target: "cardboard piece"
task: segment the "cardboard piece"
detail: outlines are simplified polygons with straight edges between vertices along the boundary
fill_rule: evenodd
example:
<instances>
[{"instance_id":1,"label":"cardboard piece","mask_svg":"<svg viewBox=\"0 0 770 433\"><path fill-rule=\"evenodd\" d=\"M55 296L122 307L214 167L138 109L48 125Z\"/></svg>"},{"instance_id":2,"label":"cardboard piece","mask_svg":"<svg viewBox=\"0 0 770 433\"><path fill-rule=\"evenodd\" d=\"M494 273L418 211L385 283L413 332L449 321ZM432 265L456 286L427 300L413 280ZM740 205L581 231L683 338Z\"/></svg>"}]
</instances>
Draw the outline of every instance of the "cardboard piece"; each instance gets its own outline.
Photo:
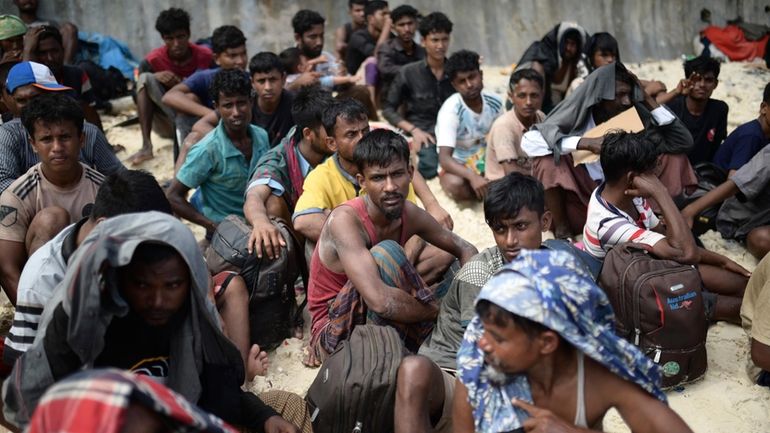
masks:
<instances>
[{"instance_id":1,"label":"cardboard piece","mask_svg":"<svg viewBox=\"0 0 770 433\"><path fill-rule=\"evenodd\" d=\"M628 132L639 132L644 130L644 126L635 107L633 106L599 125L586 132L582 137L591 138L602 137L608 132L614 130L622 130ZM587 150L578 150L572 153L575 167L576 165L594 162L599 160L600 156Z\"/></svg>"}]
</instances>

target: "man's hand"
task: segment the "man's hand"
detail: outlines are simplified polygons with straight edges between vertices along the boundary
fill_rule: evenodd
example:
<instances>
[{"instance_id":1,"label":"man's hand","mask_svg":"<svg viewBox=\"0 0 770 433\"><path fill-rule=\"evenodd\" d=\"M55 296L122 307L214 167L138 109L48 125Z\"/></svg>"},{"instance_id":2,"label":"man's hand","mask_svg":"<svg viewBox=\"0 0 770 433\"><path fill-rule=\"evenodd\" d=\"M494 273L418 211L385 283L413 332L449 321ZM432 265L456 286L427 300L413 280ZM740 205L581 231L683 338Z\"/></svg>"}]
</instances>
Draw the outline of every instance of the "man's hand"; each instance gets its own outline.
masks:
<instances>
[{"instance_id":1,"label":"man's hand","mask_svg":"<svg viewBox=\"0 0 770 433\"><path fill-rule=\"evenodd\" d=\"M689 79L681 79L677 85L676 90L677 93L681 95L687 95L692 87L692 81ZM695 75L694 73L693 76Z\"/></svg>"},{"instance_id":2,"label":"man's hand","mask_svg":"<svg viewBox=\"0 0 770 433\"><path fill-rule=\"evenodd\" d=\"M688 205L688 207L683 208L681 212L682 216L690 229L692 229L694 225L694 222L695 216L692 212Z\"/></svg>"},{"instance_id":3,"label":"man's hand","mask_svg":"<svg viewBox=\"0 0 770 433\"><path fill-rule=\"evenodd\" d=\"M412 137L412 142L415 149L420 149L431 145L436 143L435 137L431 134L424 131L419 128L415 127L410 133Z\"/></svg>"},{"instance_id":4,"label":"man's hand","mask_svg":"<svg viewBox=\"0 0 770 433\"><path fill-rule=\"evenodd\" d=\"M258 258L262 258L263 252L272 261L280 255L281 248L286 246L285 240L276 226L268 220L255 224L249 237L247 244L247 249L250 254L254 252Z\"/></svg>"},{"instance_id":5,"label":"man's hand","mask_svg":"<svg viewBox=\"0 0 770 433\"><path fill-rule=\"evenodd\" d=\"M299 428L285 420L281 416L276 415L269 418L265 422L264 429L266 433L300 433Z\"/></svg>"},{"instance_id":6,"label":"man's hand","mask_svg":"<svg viewBox=\"0 0 770 433\"><path fill-rule=\"evenodd\" d=\"M471 187L479 200L481 200L485 198L487 192L487 188L490 181L479 175L475 174L469 181Z\"/></svg>"},{"instance_id":7,"label":"man's hand","mask_svg":"<svg viewBox=\"0 0 770 433\"><path fill-rule=\"evenodd\" d=\"M292 82L292 86L295 86L295 88L310 86L318 83L318 81L321 75L320 73L313 71L309 71L301 74Z\"/></svg>"},{"instance_id":8,"label":"man's hand","mask_svg":"<svg viewBox=\"0 0 770 433\"><path fill-rule=\"evenodd\" d=\"M162 71L153 73L155 77L165 88L170 88L181 82L181 79L177 75L170 71Z\"/></svg>"},{"instance_id":9,"label":"man's hand","mask_svg":"<svg viewBox=\"0 0 770 433\"><path fill-rule=\"evenodd\" d=\"M629 188L625 190L625 195L635 197L652 198L661 193L667 193L667 191L658 178L652 174L642 174L634 177Z\"/></svg>"},{"instance_id":10,"label":"man's hand","mask_svg":"<svg viewBox=\"0 0 770 433\"><path fill-rule=\"evenodd\" d=\"M34 54L37 50L40 35L44 29L44 26L38 26L30 29L26 32L23 38L23 52L17 55L23 55L23 60L28 61L38 61L37 56Z\"/></svg>"},{"instance_id":11,"label":"man's hand","mask_svg":"<svg viewBox=\"0 0 770 433\"><path fill-rule=\"evenodd\" d=\"M512 404L526 411L530 416L522 425L525 432L540 433L567 433L579 431L575 426L571 425L557 417L554 413L546 409L542 409L521 400L513 399Z\"/></svg>"},{"instance_id":12,"label":"man's hand","mask_svg":"<svg viewBox=\"0 0 770 433\"><path fill-rule=\"evenodd\" d=\"M436 202L426 205L425 209L440 225L448 230L453 230L453 220L450 214L436 201Z\"/></svg>"},{"instance_id":13,"label":"man's hand","mask_svg":"<svg viewBox=\"0 0 770 433\"><path fill-rule=\"evenodd\" d=\"M579 140L577 148L580 150L587 150L595 154L600 155L604 137L595 137L591 138L587 137L584 137Z\"/></svg>"},{"instance_id":14,"label":"man's hand","mask_svg":"<svg viewBox=\"0 0 770 433\"><path fill-rule=\"evenodd\" d=\"M667 90L665 84L660 81L654 80L648 82L642 89L650 96L658 94Z\"/></svg>"},{"instance_id":15,"label":"man's hand","mask_svg":"<svg viewBox=\"0 0 770 433\"><path fill-rule=\"evenodd\" d=\"M722 268L728 271L738 274L747 278L751 278L751 272L746 269L742 266L729 258L725 257L725 259L722 264Z\"/></svg>"}]
</instances>

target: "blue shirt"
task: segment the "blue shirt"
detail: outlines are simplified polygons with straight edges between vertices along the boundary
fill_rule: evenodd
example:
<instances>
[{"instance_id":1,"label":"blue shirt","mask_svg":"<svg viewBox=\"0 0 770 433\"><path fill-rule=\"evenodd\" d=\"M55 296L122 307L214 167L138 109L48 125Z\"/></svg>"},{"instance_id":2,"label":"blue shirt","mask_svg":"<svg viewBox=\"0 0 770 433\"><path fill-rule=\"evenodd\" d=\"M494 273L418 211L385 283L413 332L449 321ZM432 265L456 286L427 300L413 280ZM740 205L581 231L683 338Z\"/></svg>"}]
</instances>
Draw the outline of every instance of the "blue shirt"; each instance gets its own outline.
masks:
<instances>
[{"instance_id":1,"label":"blue shirt","mask_svg":"<svg viewBox=\"0 0 770 433\"><path fill-rule=\"evenodd\" d=\"M723 142L715 154L713 162L727 171L739 169L755 156L768 142L758 120L755 119L736 128Z\"/></svg>"},{"instance_id":2,"label":"blue shirt","mask_svg":"<svg viewBox=\"0 0 770 433\"><path fill-rule=\"evenodd\" d=\"M215 75L222 69L218 67L216 68L206 69L197 71L182 81L186 86L197 96L201 104L213 110L213 102L210 96L209 87ZM244 72L244 74L248 76L248 73Z\"/></svg>"},{"instance_id":3,"label":"blue shirt","mask_svg":"<svg viewBox=\"0 0 770 433\"><path fill-rule=\"evenodd\" d=\"M250 161L246 161L244 155L236 148L227 135L223 124L220 120L219 125L194 146L190 150L183 165L176 176L177 180L189 188L199 187L202 200L202 214L217 224L230 214L243 216L244 191L260 157L269 150L269 141L266 131L254 125L249 125L249 132L252 142L252 153Z\"/></svg>"}]
</instances>

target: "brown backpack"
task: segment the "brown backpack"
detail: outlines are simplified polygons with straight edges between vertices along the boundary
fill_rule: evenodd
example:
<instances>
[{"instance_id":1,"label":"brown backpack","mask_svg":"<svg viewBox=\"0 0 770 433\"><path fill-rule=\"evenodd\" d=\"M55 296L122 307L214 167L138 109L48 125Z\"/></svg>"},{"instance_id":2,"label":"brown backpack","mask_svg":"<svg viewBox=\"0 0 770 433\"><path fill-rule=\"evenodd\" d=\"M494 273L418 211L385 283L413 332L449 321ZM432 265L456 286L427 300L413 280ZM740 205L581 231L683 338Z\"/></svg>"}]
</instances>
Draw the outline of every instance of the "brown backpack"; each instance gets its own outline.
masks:
<instances>
[{"instance_id":1,"label":"brown backpack","mask_svg":"<svg viewBox=\"0 0 770 433\"><path fill-rule=\"evenodd\" d=\"M393 432L395 398L397 371L404 354L403 344L396 330L389 326L367 325L358 325L353 330L349 339L342 342L320 367L318 374L308 390L306 398L312 414L313 429L315 433L389 433Z\"/></svg>"},{"instance_id":2,"label":"brown backpack","mask_svg":"<svg viewBox=\"0 0 770 433\"><path fill-rule=\"evenodd\" d=\"M606 292L616 316L616 332L639 347L647 356L662 367L662 387L669 387L694 381L702 377L707 369L706 339L708 322L706 318L702 293L702 283L698 270L690 265L684 265L674 261L654 258L641 244L625 243L614 247L605 258L598 283Z\"/></svg>"}]
</instances>

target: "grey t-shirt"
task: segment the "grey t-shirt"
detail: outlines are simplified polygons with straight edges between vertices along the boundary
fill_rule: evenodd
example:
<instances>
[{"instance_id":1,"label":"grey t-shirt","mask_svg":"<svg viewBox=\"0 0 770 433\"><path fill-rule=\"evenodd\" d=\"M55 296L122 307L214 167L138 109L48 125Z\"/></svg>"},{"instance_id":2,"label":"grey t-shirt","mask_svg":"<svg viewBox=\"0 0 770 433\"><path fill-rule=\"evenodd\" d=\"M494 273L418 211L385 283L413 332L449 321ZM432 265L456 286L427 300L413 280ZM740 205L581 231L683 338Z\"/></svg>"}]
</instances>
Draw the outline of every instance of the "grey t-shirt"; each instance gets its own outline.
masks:
<instances>
[{"instance_id":1,"label":"grey t-shirt","mask_svg":"<svg viewBox=\"0 0 770 433\"><path fill-rule=\"evenodd\" d=\"M498 248L494 246L483 250L468 261L457 274L441 303L436 325L432 333L419 349L419 354L427 357L434 361L443 369L457 370L456 355L461 343L466 327L475 315L474 302L482 287L504 263Z\"/></svg>"},{"instance_id":2,"label":"grey t-shirt","mask_svg":"<svg viewBox=\"0 0 770 433\"><path fill-rule=\"evenodd\" d=\"M734 197L727 199L719 210L716 223L718 231L726 238L731 238L743 240L751 230L757 227L770 224L770 145L760 150L749 162L735 172L731 179L739 189L739 193Z\"/></svg>"}]
</instances>

